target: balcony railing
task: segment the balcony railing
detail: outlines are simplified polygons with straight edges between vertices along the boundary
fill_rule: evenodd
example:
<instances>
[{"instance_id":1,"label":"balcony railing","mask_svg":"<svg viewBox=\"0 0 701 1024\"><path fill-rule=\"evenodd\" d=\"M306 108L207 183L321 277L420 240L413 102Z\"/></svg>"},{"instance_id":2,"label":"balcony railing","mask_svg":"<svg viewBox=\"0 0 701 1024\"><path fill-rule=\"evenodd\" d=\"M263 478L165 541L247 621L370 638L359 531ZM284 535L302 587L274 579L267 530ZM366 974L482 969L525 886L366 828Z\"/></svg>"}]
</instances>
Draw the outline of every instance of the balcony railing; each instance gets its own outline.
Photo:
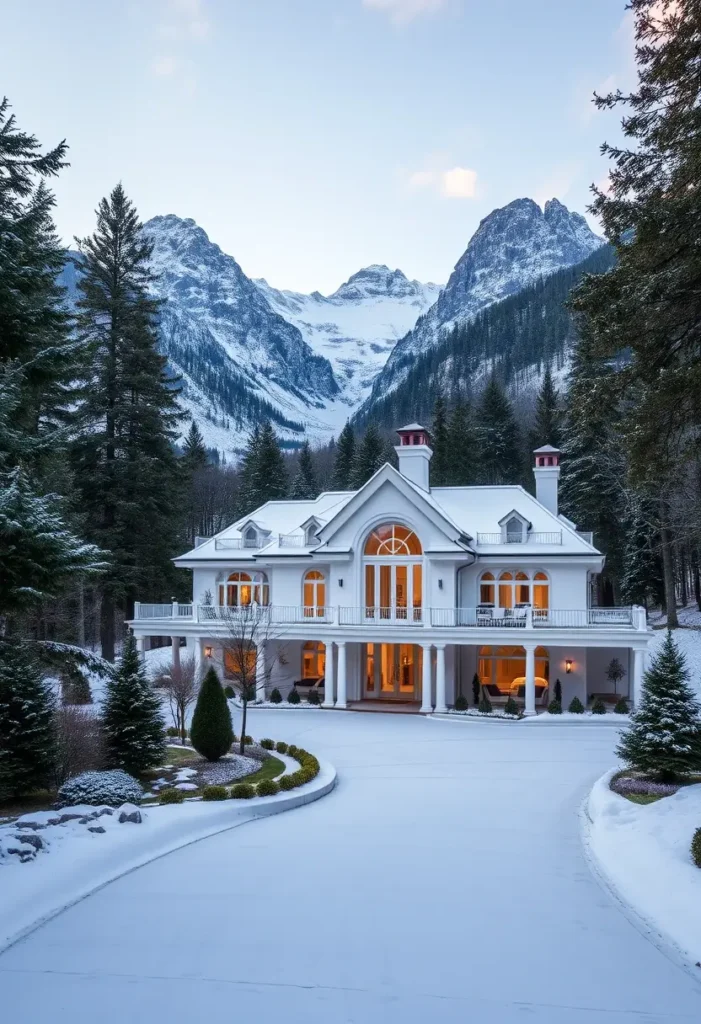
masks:
<instances>
[{"instance_id":1,"label":"balcony railing","mask_svg":"<svg viewBox=\"0 0 701 1024\"><path fill-rule=\"evenodd\" d=\"M258 550L261 546L261 541L257 538L215 538L215 550L240 550L244 549L251 550ZM269 542L265 539L264 543Z\"/></svg>"},{"instance_id":2,"label":"balcony railing","mask_svg":"<svg viewBox=\"0 0 701 1024\"><path fill-rule=\"evenodd\" d=\"M507 544L519 544L562 545L562 531L554 531L552 532L529 532L524 538L522 534L512 535L497 533L477 533L477 546L493 546Z\"/></svg>"},{"instance_id":3,"label":"balcony railing","mask_svg":"<svg viewBox=\"0 0 701 1024\"><path fill-rule=\"evenodd\" d=\"M537 630L558 629L625 628L646 629L645 609L635 607L601 608L567 610L519 608L502 609L485 606L473 608L407 608L368 606L361 607L256 605L240 606L194 605L175 602L166 604L141 604L136 602L134 613L135 620L188 620L203 623L232 623L263 619L274 624L361 626L372 625L456 628L533 629Z\"/></svg>"},{"instance_id":4,"label":"balcony railing","mask_svg":"<svg viewBox=\"0 0 701 1024\"><path fill-rule=\"evenodd\" d=\"M307 546L305 535L295 534L278 534L278 541L279 547L303 547Z\"/></svg>"}]
</instances>

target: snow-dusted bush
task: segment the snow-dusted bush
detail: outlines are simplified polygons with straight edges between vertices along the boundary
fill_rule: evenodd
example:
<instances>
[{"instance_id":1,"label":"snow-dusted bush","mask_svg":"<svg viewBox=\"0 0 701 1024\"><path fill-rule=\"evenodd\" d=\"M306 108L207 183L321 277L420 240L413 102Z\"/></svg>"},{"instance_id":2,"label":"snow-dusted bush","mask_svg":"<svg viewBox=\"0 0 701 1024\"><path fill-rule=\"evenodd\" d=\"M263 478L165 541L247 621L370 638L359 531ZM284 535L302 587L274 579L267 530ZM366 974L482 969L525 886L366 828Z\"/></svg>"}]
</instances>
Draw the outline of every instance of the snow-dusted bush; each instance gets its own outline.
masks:
<instances>
[{"instance_id":1,"label":"snow-dusted bush","mask_svg":"<svg viewBox=\"0 0 701 1024\"><path fill-rule=\"evenodd\" d=\"M569 713L578 714L583 714L585 710L583 705L580 699L576 695L570 703L568 709Z\"/></svg>"},{"instance_id":2,"label":"snow-dusted bush","mask_svg":"<svg viewBox=\"0 0 701 1024\"><path fill-rule=\"evenodd\" d=\"M271 691L269 699L272 704L278 704L282 702L282 696L279 689L276 687Z\"/></svg>"},{"instance_id":3,"label":"snow-dusted bush","mask_svg":"<svg viewBox=\"0 0 701 1024\"><path fill-rule=\"evenodd\" d=\"M468 703L467 699L464 695L460 694L456 697L454 706L455 710L460 711L465 711L468 707Z\"/></svg>"},{"instance_id":4,"label":"snow-dusted bush","mask_svg":"<svg viewBox=\"0 0 701 1024\"><path fill-rule=\"evenodd\" d=\"M562 707L561 702L556 699L550 701L547 709L549 714L553 715L557 715L562 714Z\"/></svg>"},{"instance_id":5,"label":"snow-dusted bush","mask_svg":"<svg viewBox=\"0 0 701 1024\"><path fill-rule=\"evenodd\" d=\"M159 804L180 804L184 802L185 798L185 793L181 790L173 788L167 788L160 791L159 796Z\"/></svg>"},{"instance_id":6,"label":"snow-dusted bush","mask_svg":"<svg viewBox=\"0 0 701 1024\"><path fill-rule=\"evenodd\" d=\"M62 785L58 792L59 801L62 806L77 804L105 805L115 807L128 803L140 804L143 796L142 788L139 782L121 769L105 771L89 771L70 779Z\"/></svg>"},{"instance_id":7,"label":"snow-dusted bush","mask_svg":"<svg viewBox=\"0 0 701 1024\"><path fill-rule=\"evenodd\" d=\"M301 700L299 693L294 686L288 695L288 703L293 704L299 704Z\"/></svg>"}]
</instances>

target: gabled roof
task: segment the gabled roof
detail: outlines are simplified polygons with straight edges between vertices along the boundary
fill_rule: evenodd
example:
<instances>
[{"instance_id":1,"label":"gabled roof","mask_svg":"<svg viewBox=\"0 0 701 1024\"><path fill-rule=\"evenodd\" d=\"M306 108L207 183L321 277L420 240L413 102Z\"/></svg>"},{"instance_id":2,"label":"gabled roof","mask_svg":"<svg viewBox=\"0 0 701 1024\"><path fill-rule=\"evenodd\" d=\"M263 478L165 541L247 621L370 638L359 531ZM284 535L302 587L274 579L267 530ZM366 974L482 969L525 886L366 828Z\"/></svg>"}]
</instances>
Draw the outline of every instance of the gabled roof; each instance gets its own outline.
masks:
<instances>
[{"instance_id":1,"label":"gabled roof","mask_svg":"<svg viewBox=\"0 0 701 1024\"><path fill-rule=\"evenodd\" d=\"M549 444L546 444L534 450L532 454L541 454L556 453L560 453L561 450Z\"/></svg>"},{"instance_id":2,"label":"gabled roof","mask_svg":"<svg viewBox=\"0 0 701 1024\"><path fill-rule=\"evenodd\" d=\"M523 524L528 526L529 530L531 527L531 523L524 515L514 508L498 521L498 525L501 526L505 525L511 519L515 517L519 519Z\"/></svg>"},{"instance_id":3,"label":"gabled roof","mask_svg":"<svg viewBox=\"0 0 701 1024\"><path fill-rule=\"evenodd\" d=\"M399 433L411 431L419 431L428 432L426 428L422 425L415 422L396 429L396 432Z\"/></svg>"},{"instance_id":4,"label":"gabled roof","mask_svg":"<svg viewBox=\"0 0 701 1024\"><path fill-rule=\"evenodd\" d=\"M468 539L464 533L432 498L430 494L409 480L386 462L350 499L325 525L319 533L319 541L326 546L340 528L344 525L358 508L385 483L389 483L393 486L428 518L446 538L451 543L467 549Z\"/></svg>"}]
</instances>

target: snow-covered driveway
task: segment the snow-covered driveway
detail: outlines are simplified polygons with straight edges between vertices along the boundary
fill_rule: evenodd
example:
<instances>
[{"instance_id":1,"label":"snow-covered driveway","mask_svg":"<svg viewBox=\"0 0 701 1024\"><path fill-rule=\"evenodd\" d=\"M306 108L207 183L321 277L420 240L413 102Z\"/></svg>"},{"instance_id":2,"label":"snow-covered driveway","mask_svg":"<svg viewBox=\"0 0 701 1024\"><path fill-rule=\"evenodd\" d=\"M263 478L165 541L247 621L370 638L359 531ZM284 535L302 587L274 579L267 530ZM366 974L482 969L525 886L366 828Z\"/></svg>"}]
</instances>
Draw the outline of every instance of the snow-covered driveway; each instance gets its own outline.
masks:
<instances>
[{"instance_id":1,"label":"snow-covered driveway","mask_svg":"<svg viewBox=\"0 0 701 1024\"><path fill-rule=\"evenodd\" d=\"M701 984L642 936L590 873L580 846L578 809L593 780L611 765L617 730L609 726L542 725L506 727L500 724L426 721L414 716L279 711L253 713L251 733L292 740L332 761L340 771L337 791L315 804L199 842L122 878L54 919L0 957L3 1016L93 1024L230 1021L269 1024L506 1024L529 1021L561 1024L701 1021Z\"/></svg>"}]
</instances>

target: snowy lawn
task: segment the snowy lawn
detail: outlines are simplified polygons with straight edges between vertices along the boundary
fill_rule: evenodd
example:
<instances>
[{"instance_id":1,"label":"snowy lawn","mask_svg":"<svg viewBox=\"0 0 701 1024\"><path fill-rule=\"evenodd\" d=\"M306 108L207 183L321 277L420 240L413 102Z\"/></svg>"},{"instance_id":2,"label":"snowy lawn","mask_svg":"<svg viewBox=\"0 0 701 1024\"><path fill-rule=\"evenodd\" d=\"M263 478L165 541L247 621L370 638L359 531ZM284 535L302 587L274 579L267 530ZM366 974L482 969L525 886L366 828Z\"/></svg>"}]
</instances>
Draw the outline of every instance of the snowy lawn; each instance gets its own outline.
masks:
<instances>
[{"instance_id":1,"label":"snowy lawn","mask_svg":"<svg viewBox=\"0 0 701 1024\"><path fill-rule=\"evenodd\" d=\"M701 785L683 786L674 794L643 805L610 791L610 781L615 772L611 771L596 782L588 799L588 813L591 823L588 830L589 847L601 871L621 896L649 924L650 928L676 947L687 961L694 963L701 961L701 871L691 860L690 845L694 831L701 826Z\"/></svg>"}]
</instances>

